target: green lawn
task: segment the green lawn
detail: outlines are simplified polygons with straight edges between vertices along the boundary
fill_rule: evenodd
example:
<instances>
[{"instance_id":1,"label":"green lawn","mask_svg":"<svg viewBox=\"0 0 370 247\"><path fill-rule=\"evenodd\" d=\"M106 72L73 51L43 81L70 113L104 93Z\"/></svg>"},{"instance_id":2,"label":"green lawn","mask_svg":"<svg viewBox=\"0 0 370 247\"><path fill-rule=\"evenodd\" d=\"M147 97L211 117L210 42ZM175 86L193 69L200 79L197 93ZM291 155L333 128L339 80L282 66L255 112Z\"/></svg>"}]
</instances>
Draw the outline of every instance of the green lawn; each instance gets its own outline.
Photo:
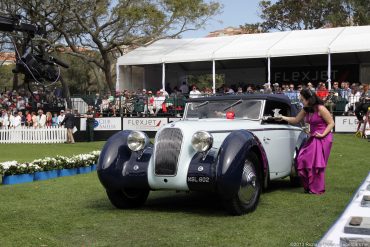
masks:
<instances>
[{"instance_id":1,"label":"green lawn","mask_svg":"<svg viewBox=\"0 0 370 247\"><path fill-rule=\"evenodd\" d=\"M15 160L21 162L29 162L41 158L49 156L50 157L54 157L58 155L70 156L83 153L87 153L96 150L101 150L105 142L79 142L74 144L11 144L0 144L0 162Z\"/></svg>"},{"instance_id":2,"label":"green lawn","mask_svg":"<svg viewBox=\"0 0 370 247\"><path fill-rule=\"evenodd\" d=\"M110 204L95 173L61 178L40 182L0 187L0 246L287 246L291 243L312 243L319 240L341 213L357 188L370 171L369 142L355 138L351 135L336 135L327 171L327 191L322 197L302 193L302 188L290 188L287 179L272 183L272 188L261 196L260 204L255 212L241 217L233 217L226 214L217 198L193 193L151 192L145 207L135 210L117 210ZM56 154L73 154L77 152L88 152L102 146L102 143L85 144L87 143L71 145L18 145L1 145L1 160L25 160ZM19 155L17 150L22 150Z\"/></svg>"}]
</instances>

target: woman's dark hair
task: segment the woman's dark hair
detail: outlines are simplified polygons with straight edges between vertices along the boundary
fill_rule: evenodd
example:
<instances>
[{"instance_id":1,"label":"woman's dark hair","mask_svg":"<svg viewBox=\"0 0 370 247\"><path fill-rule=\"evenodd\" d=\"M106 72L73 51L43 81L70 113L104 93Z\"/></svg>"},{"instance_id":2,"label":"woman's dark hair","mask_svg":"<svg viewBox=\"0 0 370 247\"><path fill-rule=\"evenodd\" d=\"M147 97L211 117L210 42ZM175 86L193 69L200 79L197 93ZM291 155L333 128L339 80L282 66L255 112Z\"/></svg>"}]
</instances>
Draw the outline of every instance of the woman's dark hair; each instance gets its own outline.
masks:
<instances>
[{"instance_id":1,"label":"woman's dark hair","mask_svg":"<svg viewBox=\"0 0 370 247\"><path fill-rule=\"evenodd\" d=\"M312 112L310 113L314 112L318 105L322 105L324 104L322 100L317 96L315 92L311 90L306 88L306 89L301 90L300 93L301 96L308 101L308 106L303 108L306 113Z\"/></svg>"}]
</instances>

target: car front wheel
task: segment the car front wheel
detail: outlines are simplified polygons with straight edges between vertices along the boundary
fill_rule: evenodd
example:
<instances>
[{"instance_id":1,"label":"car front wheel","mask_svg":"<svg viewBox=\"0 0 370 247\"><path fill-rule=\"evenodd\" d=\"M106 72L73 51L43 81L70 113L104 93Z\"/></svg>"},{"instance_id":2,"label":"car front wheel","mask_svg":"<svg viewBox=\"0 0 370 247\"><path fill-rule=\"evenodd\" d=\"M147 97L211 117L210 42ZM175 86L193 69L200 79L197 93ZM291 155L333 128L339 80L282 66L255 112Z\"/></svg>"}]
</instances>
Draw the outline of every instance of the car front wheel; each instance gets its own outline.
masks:
<instances>
[{"instance_id":1,"label":"car front wheel","mask_svg":"<svg viewBox=\"0 0 370 247\"><path fill-rule=\"evenodd\" d=\"M142 206L145 202L146 201L149 194L149 190L131 189L123 189L119 190L108 190L106 191L109 199L114 206L120 209L132 208L136 208Z\"/></svg>"},{"instance_id":2,"label":"car front wheel","mask_svg":"<svg viewBox=\"0 0 370 247\"><path fill-rule=\"evenodd\" d=\"M259 161L255 153L251 152L247 157L244 163L243 171L242 176L240 183L239 189L236 195L230 200L225 201L225 205L231 214L236 215L242 215L254 211L258 203L261 192L261 183L259 174L257 169L259 168Z\"/></svg>"}]
</instances>

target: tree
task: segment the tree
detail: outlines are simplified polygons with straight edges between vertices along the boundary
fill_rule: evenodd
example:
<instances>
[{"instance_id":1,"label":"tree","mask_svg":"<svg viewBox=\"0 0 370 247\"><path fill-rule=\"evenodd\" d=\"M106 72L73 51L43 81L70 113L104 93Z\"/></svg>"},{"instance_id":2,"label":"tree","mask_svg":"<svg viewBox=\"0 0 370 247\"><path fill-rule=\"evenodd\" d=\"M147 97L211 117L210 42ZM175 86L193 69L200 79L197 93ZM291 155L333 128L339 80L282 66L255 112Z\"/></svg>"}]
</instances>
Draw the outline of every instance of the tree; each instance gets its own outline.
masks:
<instances>
[{"instance_id":1,"label":"tree","mask_svg":"<svg viewBox=\"0 0 370 247\"><path fill-rule=\"evenodd\" d=\"M257 23L249 24L251 23L247 23L239 27L243 30L243 34L248 34L259 33L263 33L268 31L263 27L261 23Z\"/></svg>"},{"instance_id":2,"label":"tree","mask_svg":"<svg viewBox=\"0 0 370 247\"><path fill-rule=\"evenodd\" d=\"M51 25L53 30L60 34L60 44L67 44L71 49L70 54L83 58L86 62L93 63L104 72L107 85L110 90L114 90L112 67L115 58L124 53L124 48L147 45L161 38L175 38L180 36L184 31L199 29L215 14L219 12L220 6L216 1L207 3L203 0L119 0L115 1L105 0L61 0L43 1L39 0L31 1L22 0L24 7L31 13L38 14L38 18ZM100 56L96 57L78 48L83 47L92 51L98 51Z\"/></svg>"},{"instance_id":3,"label":"tree","mask_svg":"<svg viewBox=\"0 0 370 247\"><path fill-rule=\"evenodd\" d=\"M199 90L205 90L203 89L208 88L212 89L213 85L213 75L211 74L203 74L199 75L188 75L187 81L189 86L194 85L196 85ZM225 84L225 75L223 74L216 74L216 79L215 83L216 89L220 87L224 84Z\"/></svg>"},{"instance_id":4,"label":"tree","mask_svg":"<svg viewBox=\"0 0 370 247\"><path fill-rule=\"evenodd\" d=\"M261 25L263 30L281 30L279 31L291 30L314 29L326 27L333 27L357 25L365 25L370 24L370 2L367 0L305 0L301 1L291 0L279 0L274 3L268 0L264 0L259 3L261 10L260 16L263 21Z\"/></svg>"},{"instance_id":5,"label":"tree","mask_svg":"<svg viewBox=\"0 0 370 247\"><path fill-rule=\"evenodd\" d=\"M68 85L69 89L72 93L78 93L83 94L89 91L90 84L92 83L93 79L90 72L92 70L88 63L85 63L81 58L75 57L65 54L61 54L59 57L70 66L68 69L62 71L62 76L64 80Z\"/></svg>"},{"instance_id":6,"label":"tree","mask_svg":"<svg viewBox=\"0 0 370 247\"><path fill-rule=\"evenodd\" d=\"M262 12L260 16L263 20L262 24L263 28L267 30L276 29L281 31L290 30L315 29L324 27L328 25L333 26L339 26L348 25L347 11L341 1L335 0L336 1L322 0L305 0L301 1L291 0L279 0L273 4L271 1L260 1L260 7Z\"/></svg>"},{"instance_id":7,"label":"tree","mask_svg":"<svg viewBox=\"0 0 370 247\"><path fill-rule=\"evenodd\" d=\"M14 65L1 65L0 68L0 76L1 74L0 80L1 90L5 89L6 88L8 90L12 88L13 78L12 68L13 69L14 69Z\"/></svg>"},{"instance_id":8,"label":"tree","mask_svg":"<svg viewBox=\"0 0 370 247\"><path fill-rule=\"evenodd\" d=\"M352 19L353 19L353 23L357 25L370 25L370 1L366 0L349 0L350 3L348 7L349 9L350 7L349 12L351 12L353 16Z\"/></svg>"}]
</instances>

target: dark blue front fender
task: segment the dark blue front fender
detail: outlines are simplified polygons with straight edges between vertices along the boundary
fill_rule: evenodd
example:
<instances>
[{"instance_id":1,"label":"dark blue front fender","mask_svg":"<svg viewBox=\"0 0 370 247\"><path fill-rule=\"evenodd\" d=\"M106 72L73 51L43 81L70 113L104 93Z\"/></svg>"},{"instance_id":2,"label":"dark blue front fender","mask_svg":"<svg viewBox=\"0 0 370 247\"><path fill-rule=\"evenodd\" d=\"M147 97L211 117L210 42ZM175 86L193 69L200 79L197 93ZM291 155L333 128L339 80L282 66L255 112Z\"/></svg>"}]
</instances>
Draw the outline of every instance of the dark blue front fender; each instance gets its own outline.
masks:
<instances>
[{"instance_id":1,"label":"dark blue front fender","mask_svg":"<svg viewBox=\"0 0 370 247\"><path fill-rule=\"evenodd\" d=\"M151 146L146 147L140 159L137 152L132 152L127 145L127 137L132 132L126 130L117 133L109 138L100 155L97 167L97 171L99 179L103 186L108 190L128 188L143 189L149 189L147 170L150 158L152 154L153 150Z\"/></svg>"},{"instance_id":2,"label":"dark blue front fender","mask_svg":"<svg viewBox=\"0 0 370 247\"><path fill-rule=\"evenodd\" d=\"M250 152L255 152L259 159L260 167L256 167L260 180L261 184L263 184L264 179L267 178L268 167L266 155L257 137L252 133L246 130L238 130L231 133L226 137L220 148L217 164L217 192L225 199L230 199L238 192L239 188L245 160Z\"/></svg>"}]
</instances>

